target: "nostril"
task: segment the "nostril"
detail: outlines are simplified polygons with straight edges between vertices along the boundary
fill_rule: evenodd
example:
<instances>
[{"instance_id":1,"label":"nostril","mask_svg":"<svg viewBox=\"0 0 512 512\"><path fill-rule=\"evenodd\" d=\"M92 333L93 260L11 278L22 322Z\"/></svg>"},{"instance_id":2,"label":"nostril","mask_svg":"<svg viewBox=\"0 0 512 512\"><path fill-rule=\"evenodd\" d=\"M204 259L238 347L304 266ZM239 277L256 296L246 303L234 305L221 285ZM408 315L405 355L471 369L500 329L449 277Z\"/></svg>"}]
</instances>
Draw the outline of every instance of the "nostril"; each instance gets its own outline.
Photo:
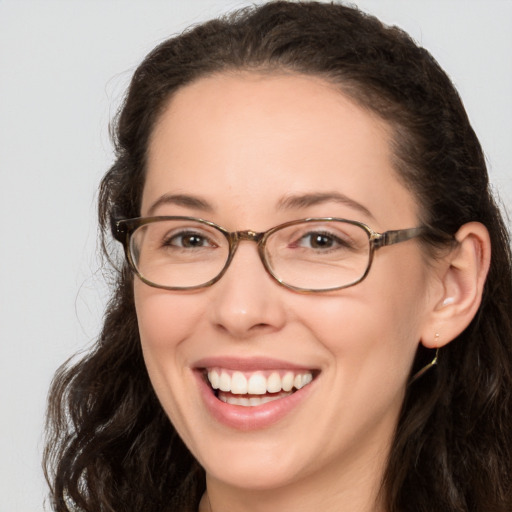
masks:
<instances>
[{"instance_id":1,"label":"nostril","mask_svg":"<svg viewBox=\"0 0 512 512\"><path fill-rule=\"evenodd\" d=\"M216 323L215 327L224 334L228 333L235 334L238 338L242 339L252 334L258 333L263 334L267 331L270 332L275 330L270 324L261 322L253 325L247 324L244 327L242 324L234 325L232 319L231 322L220 322Z\"/></svg>"},{"instance_id":2,"label":"nostril","mask_svg":"<svg viewBox=\"0 0 512 512\"><path fill-rule=\"evenodd\" d=\"M263 323L259 323L255 325L250 328L254 330L259 330L269 328L270 326L269 324Z\"/></svg>"}]
</instances>

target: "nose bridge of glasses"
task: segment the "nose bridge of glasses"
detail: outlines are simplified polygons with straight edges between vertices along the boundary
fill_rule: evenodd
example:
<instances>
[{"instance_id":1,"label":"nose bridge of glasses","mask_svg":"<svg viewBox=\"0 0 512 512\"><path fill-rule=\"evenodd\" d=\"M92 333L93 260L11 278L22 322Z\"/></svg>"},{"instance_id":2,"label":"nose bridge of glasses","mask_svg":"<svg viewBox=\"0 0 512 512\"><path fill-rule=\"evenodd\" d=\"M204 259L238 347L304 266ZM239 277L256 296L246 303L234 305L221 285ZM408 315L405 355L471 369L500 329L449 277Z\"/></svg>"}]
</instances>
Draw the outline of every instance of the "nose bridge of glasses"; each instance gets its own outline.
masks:
<instances>
[{"instance_id":1,"label":"nose bridge of glasses","mask_svg":"<svg viewBox=\"0 0 512 512\"><path fill-rule=\"evenodd\" d=\"M252 241L256 243L259 243L262 238L264 234L265 233L260 233L250 230L245 230L243 231L238 231L234 233L233 233L237 241Z\"/></svg>"},{"instance_id":2,"label":"nose bridge of glasses","mask_svg":"<svg viewBox=\"0 0 512 512\"><path fill-rule=\"evenodd\" d=\"M265 268L267 268L267 264L265 258L263 247L261 243L265 236L265 232L257 232L250 230L243 230L230 233L229 236L231 240L231 247L230 254L228 259L227 266L229 266L238 248L239 242L244 241L253 242L257 244L258 253L261 260Z\"/></svg>"}]
</instances>

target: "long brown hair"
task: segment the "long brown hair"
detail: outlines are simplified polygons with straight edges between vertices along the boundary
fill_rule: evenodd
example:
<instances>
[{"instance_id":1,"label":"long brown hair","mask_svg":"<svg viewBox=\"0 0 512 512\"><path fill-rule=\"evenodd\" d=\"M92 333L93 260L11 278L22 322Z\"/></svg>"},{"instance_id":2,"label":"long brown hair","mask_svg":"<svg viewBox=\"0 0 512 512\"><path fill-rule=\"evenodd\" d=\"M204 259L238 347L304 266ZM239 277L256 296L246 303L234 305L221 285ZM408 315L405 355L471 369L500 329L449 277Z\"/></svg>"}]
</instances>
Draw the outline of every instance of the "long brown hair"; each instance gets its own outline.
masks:
<instances>
[{"instance_id":1,"label":"long brown hair","mask_svg":"<svg viewBox=\"0 0 512 512\"><path fill-rule=\"evenodd\" d=\"M360 105L387 121L392 129L396 171L415 194L421 207L422 221L436 230L452 236L464 222L481 221L489 230L492 246L492 261L480 310L468 328L441 351L439 367L408 387L382 487L388 512L420 511L431 512L509 512L512 505L512 279L510 244L506 228L491 194L483 153L454 86L430 54L397 28L385 26L375 18L347 6L309 2L301 3L276 1L259 7L248 8L196 27L161 44L149 54L136 71L117 121L114 137L116 160L101 182L99 201L99 215L104 251L110 255L110 217L129 218L139 216L148 141L159 115L177 89L210 74L233 70L284 71L319 76L336 85ZM120 510L154 512L194 510L205 487L204 472L176 434L153 392L142 357L132 290L133 277L125 263L116 271L115 283L100 337L93 350L76 363L64 365L56 374L50 393L48 416L48 439L45 462L54 511L63 512L77 508L89 512ZM432 255L445 237L424 238L425 249ZM425 353L420 347L412 371L424 363Z\"/></svg>"}]
</instances>

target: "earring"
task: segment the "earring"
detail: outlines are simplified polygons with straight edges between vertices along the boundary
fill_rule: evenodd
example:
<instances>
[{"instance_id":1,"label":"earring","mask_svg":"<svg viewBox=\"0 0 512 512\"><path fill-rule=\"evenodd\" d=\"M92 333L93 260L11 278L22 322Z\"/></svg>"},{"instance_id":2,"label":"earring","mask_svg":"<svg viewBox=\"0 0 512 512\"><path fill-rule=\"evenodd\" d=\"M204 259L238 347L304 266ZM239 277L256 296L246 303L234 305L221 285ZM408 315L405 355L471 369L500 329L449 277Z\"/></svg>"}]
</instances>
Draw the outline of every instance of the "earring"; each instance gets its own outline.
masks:
<instances>
[{"instance_id":1,"label":"earring","mask_svg":"<svg viewBox=\"0 0 512 512\"><path fill-rule=\"evenodd\" d=\"M419 370L411 379L409 382L409 384L413 383L415 381L426 373L427 371L438 363L439 347L437 347L436 350L435 355L432 361ZM439 339L440 336L439 333L435 333L434 337L434 341L437 346Z\"/></svg>"}]
</instances>

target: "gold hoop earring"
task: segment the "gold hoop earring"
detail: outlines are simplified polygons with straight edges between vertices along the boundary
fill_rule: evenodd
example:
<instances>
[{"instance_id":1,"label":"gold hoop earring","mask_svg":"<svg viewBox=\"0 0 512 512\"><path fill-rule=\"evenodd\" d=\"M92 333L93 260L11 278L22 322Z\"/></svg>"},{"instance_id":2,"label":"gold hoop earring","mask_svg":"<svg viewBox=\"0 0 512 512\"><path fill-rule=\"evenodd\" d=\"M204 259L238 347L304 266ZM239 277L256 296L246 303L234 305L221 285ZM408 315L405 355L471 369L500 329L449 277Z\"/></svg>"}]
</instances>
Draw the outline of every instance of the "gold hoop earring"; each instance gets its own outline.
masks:
<instances>
[{"instance_id":1,"label":"gold hoop earring","mask_svg":"<svg viewBox=\"0 0 512 512\"><path fill-rule=\"evenodd\" d=\"M426 365L413 375L413 376L409 382L409 384L411 384L424 375L427 371L438 363L439 347L437 347L436 350L435 355L432 361ZM440 335L438 334L440 333L435 333L434 340L436 345L439 340Z\"/></svg>"}]
</instances>

